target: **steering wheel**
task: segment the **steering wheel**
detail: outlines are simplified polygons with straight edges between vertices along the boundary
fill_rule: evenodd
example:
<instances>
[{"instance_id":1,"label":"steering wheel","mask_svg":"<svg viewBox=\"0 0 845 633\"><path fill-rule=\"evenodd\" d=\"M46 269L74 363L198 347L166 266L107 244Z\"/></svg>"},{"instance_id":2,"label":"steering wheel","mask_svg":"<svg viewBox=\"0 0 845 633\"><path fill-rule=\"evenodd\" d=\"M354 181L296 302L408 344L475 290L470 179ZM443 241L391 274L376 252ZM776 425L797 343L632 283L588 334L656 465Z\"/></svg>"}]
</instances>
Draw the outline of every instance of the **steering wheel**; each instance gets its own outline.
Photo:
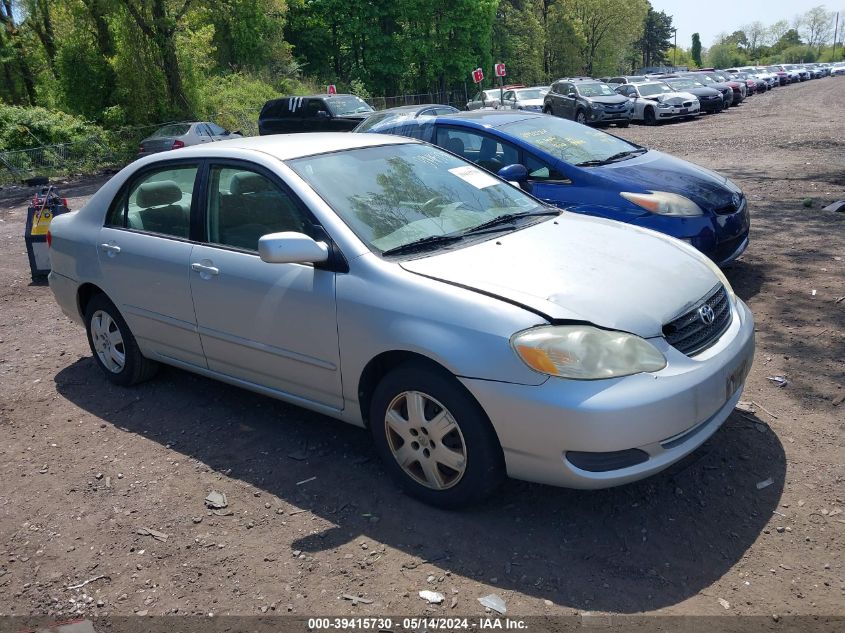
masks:
<instances>
[{"instance_id":1,"label":"steering wheel","mask_svg":"<svg viewBox=\"0 0 845 633\"><path fill-rule=\"evenodd\" d=\"M434 210L438 203L444 201L443 196L437 195L428 200L424 203L420 207L422 211L428 214Z\"/></svg>"}]
</instances>

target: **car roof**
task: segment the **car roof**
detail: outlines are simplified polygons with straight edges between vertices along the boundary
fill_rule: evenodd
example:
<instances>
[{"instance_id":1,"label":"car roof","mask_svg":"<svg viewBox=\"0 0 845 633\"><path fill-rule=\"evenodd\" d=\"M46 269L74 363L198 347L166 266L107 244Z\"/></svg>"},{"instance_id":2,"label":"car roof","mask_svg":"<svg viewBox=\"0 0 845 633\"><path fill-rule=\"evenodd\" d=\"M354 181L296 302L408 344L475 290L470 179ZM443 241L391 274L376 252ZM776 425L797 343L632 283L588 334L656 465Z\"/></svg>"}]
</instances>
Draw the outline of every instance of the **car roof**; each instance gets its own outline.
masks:
<instances>
[{"instance_id":1,"label":"car roof","mask_svg":"<svg viewBox=\"0 0 845 633\"><path fill-rule=\"evenodd\" d=\"M445 104L427 103L429 104L408 105L398 106L378 111L376 113L408 112L414 112L423 109L437 107L455 107Z\"/></svg>"},{"instance_id":2,"label":"car roof","mask_svg":"<svg viewBox=\"0 0 845 633\"><path fill-rule=\"evenodd\" d=\"M323 133L300 133L247 137L221 141L210 144L187 147L179 150L179 156L204 155L210 150L217 151L223 149L246 150L265 153L280 160L288 160L318 154L366 147L419 142L412 139L395 136L375 134L353 134L341 132L327 132Z\"/></svg>"},{"instance_id":3,"label":"car roof","mask_svg":"<svg viewBox=\"0 0 845 633\"><path fill-rule=\"evenodd\" d=\"M546 116L539 113L534 113L514 110L510 111L496 110L476 110L472 111L466 111L437 116L435 121L459 121L472 127L496 128L514 122L519 121L538 116Z\"/></svg>"}]
</instances>

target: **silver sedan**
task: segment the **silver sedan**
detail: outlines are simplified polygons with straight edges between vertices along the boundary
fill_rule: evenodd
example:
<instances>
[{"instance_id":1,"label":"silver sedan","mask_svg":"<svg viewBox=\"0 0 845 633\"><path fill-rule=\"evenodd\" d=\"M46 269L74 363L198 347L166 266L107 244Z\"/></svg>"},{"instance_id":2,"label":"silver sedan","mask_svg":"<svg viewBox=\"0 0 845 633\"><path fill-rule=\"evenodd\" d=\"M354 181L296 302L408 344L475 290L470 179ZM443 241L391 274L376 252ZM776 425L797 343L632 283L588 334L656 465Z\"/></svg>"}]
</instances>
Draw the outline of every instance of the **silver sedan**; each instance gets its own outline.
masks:
<instances>
[{"instance_id":1,"label":"silver sedan","mask_svg":"<svg viewBox=\"0 0 845 633\"><path fill-rule=\"evenodd\" d=\"M679 118L691 118L700 115L700 103L697 97L690 93L676 91L670 86L664 82L656 81L654 82L632 83L618 86L615 91L627 97L632 101L634 108L633 119L645 122L648 125L654 125L664 120Z\"/></svg>"},{"instance_id":2,"label":"silver sedan","mask_svg":"<svg viewBox=\"0 0 845 633\"><path fill-rule=\"evenodd\" d=\"M138 158L151 154L200 144L237 138L242 136L240 132L231 132L211 122L184 122L164 125L139 143Z\"/></svg>"},{"instance_id":3,"label":"silver sedan","mask_svg":"<svg viewBox=\"0 0 845 633\"><path fill-rule=\"evenodd\" d=\"M309 134L238 139L145 158L117 173L83 208L52 220L50 286L64 313L85 327L95 361L109 380L125 387L152 377L159 362L172 365L317 411L368 429L389 472L415 497L441 507L458 507L488 495L505 476L562 486L598 488L623 484L656 473L690 453L716 432L738 402L754 351L754 318L716 266L686 243L630 225L549 208L512 185L432 145L398 137L363 134Z\"/></svg>"}]
</instances>

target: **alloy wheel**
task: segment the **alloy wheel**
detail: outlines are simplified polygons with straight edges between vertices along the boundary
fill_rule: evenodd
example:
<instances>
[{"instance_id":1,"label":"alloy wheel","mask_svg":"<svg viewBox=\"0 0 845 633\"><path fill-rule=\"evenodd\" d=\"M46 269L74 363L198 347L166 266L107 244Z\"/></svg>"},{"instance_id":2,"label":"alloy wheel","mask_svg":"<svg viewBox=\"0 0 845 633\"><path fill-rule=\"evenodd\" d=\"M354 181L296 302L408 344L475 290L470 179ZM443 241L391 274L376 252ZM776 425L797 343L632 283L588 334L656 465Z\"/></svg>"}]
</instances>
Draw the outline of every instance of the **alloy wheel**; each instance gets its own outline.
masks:
<instances>
[{"instance_id":1,"label":"alloy wheel","mask_svg":"<svg viewBox=\"0 0 845 633\"><path fill-rule=\"evenodd\" d=\"M90 323L91 337L95 351L102 364L111 372L117 374L124 369L126 362L126 350L120 330L113 318L106 312L98 309L92 316Z\"/></svg>"},{"instance_id":2,"label":"alloy wheel","mask_svg":"<svg viewBox=\"0 0 845 633\"><path fill-rule=\"evenodd\" d=\"M445 490L457 485L466 471L467 463L466 444L460 428L451 413L437 400L420 391L403 391L392 400L385 413L385 430L389 447L396 461L407 475L420 484L434 490Z\"/></svg>"}]
</instances>

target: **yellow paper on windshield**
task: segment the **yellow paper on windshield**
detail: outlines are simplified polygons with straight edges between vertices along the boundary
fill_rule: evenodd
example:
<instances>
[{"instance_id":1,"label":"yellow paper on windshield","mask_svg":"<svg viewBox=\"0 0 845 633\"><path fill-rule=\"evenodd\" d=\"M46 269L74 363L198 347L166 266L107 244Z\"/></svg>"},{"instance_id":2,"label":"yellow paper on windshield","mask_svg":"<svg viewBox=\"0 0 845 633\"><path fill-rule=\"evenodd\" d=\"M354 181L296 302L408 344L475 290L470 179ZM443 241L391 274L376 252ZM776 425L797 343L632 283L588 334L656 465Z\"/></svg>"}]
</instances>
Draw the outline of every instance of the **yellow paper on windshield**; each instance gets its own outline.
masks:
<instances>
[{"instance_id":1,"label":"yellow paper on windshield","mask_svg":"<svg viewBox=\"0 0 845 633\"><path fill-rule=\"evenodd\" d=\"M448 171L458 177L475 187L481 189L500 183L497 179L478 168L469 165L450 169Z\"/></svg>"}]
</instances>

